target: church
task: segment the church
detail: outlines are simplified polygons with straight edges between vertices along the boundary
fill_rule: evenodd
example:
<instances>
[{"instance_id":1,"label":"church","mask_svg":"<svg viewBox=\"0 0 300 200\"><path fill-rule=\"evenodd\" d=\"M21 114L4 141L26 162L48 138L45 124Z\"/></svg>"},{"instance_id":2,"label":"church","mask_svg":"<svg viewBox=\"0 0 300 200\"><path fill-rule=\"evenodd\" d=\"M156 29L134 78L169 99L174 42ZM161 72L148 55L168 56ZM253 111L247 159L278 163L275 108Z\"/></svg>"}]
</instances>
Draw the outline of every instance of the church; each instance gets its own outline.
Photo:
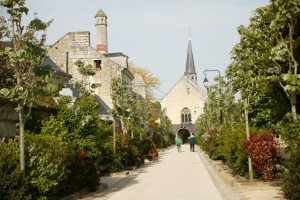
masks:
<instances>
[{"instance_id":1,"label":"church","mask_svg":"<svg viewBox=\"0 0 300 200\"><path fill-rule=\"evenodd\" d=\"M192 133L196 133L195 127L195 123L198 117L202 114L205 102L207 98L207 94L197 85L197 75L194 62L193 55L191 40L189 40L188 45L186 65L184 74L181 78L161 100L161 105L163 114L169 117L172 122L173 130L175 134L182 138L182 139L185 144L188 140L188 138Z\"/></svg>"}]
</instances>

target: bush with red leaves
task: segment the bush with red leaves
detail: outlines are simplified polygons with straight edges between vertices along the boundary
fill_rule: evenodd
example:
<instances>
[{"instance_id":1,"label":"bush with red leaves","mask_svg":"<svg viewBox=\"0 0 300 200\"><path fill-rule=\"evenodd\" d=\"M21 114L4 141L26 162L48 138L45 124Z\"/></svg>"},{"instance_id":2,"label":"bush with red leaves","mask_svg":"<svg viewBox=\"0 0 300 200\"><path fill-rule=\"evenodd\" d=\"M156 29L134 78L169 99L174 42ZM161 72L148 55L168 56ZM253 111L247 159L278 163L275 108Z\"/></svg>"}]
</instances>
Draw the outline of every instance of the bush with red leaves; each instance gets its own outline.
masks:
<instances>
[{"instance_id":1,"label":"bush with red leaves","mask_svg":"<svg viewBox=\"0 0 300 200\"><path fill-rule=\"evenodd\" d=\"M276 174L275 167L280 161L278 154L278 152L281 147L280 143L278 141L274 140L276 135L269 131L265 131L264 133L260 135L256 135L250 132L250 136L249 140L245 140L243 143L244 148L244 152L251 158L253 167L258 177L259 178L263 180L272 180L274 179Z\"/></svg>"}]
</instances>

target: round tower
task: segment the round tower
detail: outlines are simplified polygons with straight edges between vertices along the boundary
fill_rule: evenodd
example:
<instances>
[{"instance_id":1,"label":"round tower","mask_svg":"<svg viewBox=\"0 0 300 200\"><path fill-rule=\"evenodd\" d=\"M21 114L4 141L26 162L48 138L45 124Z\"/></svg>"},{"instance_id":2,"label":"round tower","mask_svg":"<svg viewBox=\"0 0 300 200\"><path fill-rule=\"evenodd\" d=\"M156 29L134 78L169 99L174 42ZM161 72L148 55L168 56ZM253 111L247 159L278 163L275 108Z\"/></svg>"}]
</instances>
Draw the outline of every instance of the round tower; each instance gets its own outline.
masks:
<instances>
[{"instance_id":1,"label":"round tower","mask_svg":"<svg viewBox=\"0 0 300 200\"><path fill-rule=\"evenodd\" d=\"M96 50L102 53L107 53L108 51L107 33L107 17L105 13L104 13L102 9L100 9L95 16L96 22L95 24L96 28Z\"/></svg>"}]
</instances>

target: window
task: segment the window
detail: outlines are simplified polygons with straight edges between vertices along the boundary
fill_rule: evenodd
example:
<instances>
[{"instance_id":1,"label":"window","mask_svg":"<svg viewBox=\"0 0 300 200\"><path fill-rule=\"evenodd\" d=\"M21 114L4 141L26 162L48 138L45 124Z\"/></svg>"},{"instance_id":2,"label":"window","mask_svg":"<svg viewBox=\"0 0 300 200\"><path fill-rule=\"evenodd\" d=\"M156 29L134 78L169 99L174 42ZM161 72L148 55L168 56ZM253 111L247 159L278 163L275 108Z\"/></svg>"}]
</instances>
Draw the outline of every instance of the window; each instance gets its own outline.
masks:
<instances>
[{"instance_id":1,"label":"window","mask_svg":"<svg viewBox=\"0 0 300 200\"><path fill-rule=\"evenodd\" d=\"M191 94L190 93L190 88L187 88L187 95Z\"/></svg>"},{"instance_id":2,"label":"window","mask_svg":"<svg viewBox=\"0 0 300 200\"><path fill-rule=\"evenodd\" d=\"M182 108L181 115L181 122L184 123L190 123L191 121L191 113L190 109L186 108L184 108L183 110Z\"/></svg>"},{"instance_id":3,"label":"window","mask_svg":"<svg viewBox=\"0 0 300 200\"><path fill-rule=\"evenodd\" d=\"M102 60L94 60L93 67L94 65L94 70L97 71L103 70L102 69Z\"/></svg>"}]
</instances>

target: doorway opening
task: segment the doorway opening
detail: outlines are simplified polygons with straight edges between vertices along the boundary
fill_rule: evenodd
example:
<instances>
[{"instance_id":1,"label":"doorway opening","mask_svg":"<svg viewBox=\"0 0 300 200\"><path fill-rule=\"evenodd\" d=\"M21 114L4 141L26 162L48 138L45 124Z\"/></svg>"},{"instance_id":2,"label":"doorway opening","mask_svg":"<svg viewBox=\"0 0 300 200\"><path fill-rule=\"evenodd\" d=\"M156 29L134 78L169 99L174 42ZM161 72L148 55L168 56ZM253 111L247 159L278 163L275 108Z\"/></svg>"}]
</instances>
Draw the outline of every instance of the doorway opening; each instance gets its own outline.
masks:
<instances>
[{"instance_id":1,"label":"doorway opening","mask_svg":"<svg viewBox=\"0 0 300 200\"><path fill-rule=\"evenodd\" d=\"M188 137L190 137L190 131L188 129L184 128L183 128L178 131L178 135L182 140L183 144L190 142L188 141Z\"/></svg>"}]
</instances>

